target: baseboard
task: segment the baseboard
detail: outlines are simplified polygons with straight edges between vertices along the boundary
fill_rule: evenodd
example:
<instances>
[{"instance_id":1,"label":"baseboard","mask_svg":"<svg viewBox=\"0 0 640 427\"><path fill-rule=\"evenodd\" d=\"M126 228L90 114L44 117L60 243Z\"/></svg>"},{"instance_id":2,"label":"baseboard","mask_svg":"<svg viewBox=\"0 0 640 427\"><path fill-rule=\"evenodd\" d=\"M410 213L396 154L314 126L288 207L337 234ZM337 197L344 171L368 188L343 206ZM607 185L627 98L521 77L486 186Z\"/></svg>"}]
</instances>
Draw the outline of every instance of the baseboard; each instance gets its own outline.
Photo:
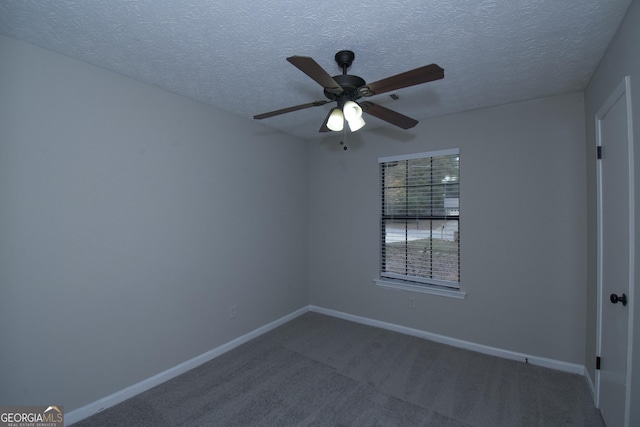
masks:
<instances>
[{"instance_id":1,"label":"baseboard","mask_svg":"<svg viewBox=\"0 0 640 427\"><path fill-rule=\"evenodd\" d=\"M437 342L482 353L507 359L516 360L561 371L584 375L595 397L593 384L584 366L492 347L453 338L416 329L359 316L317 306L309 305L224 344L160 373L96 401L74 410L65 414L65 425L70 425L120 403L201 365L309 311L315 312L363 324L431 340Z\"/></svg>"},{"instance_id":2,"label":"baseboard","mask_svg":"<svg viewBox=\"0 0 640 427\"><path fill-rule=\"evenodd\" d=\"M309 310L315 312L363 324L423 338L433 341L477 352L507 359L520 361L565 372L577 374L585 376L585 368L581 365L556 360L497 348L445 336L403 326L380 321L364 317L315 306L309 306Z\"/></svg>"},{"instance_id":3,"label":"baseboard","mask_svg":"<svg viewBox=\"0 0 640 427\"><path fill-rule=\"evenodd\" d=\"M171 368L151 377L77 409L71 411L65 414L65 424L70 425L93 415L99 412L122 402L203 364L293 319L309 311L309 307L306 306L268 324L258 328L244 335Z\"/></svg>"},{"instance_id":4,"label":"baseboard","mask_svg":"<svg viewBox=\"0 0 640 427\"><path fill-rule=\"evenodd\" d=\"M591 392L594 403L594 406L598 407L597 406L597 397L596 393L595 382L591 377L588 370L586 368L584 376L589 388Z\"/></svg>"}]
</instances>

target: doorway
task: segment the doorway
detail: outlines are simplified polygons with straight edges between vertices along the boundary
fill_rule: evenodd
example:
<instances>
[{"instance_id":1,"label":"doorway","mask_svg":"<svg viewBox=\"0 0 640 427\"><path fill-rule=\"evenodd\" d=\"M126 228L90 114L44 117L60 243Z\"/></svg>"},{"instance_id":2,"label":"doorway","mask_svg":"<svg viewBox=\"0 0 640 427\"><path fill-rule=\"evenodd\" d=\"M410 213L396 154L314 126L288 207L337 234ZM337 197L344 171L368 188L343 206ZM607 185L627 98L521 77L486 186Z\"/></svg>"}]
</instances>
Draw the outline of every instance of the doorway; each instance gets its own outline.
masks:
<instances>
[{"instance_id":1,"label":"doorway","mask_svg":"<svg viewBox=\"0 0 640 427\"><path fill-rule=\"evenodd\" d=\"M631 114L630 79L627 75L612 93L596 115L596 142L598 149L597 174L598 233L598 317L597 352L599 368L596 372L596 405L600 410L608 427L628 426L630 407L631 364L633 312L634 254L633 236L634 224L633 142Z\"/></svg>"}]
</instances>

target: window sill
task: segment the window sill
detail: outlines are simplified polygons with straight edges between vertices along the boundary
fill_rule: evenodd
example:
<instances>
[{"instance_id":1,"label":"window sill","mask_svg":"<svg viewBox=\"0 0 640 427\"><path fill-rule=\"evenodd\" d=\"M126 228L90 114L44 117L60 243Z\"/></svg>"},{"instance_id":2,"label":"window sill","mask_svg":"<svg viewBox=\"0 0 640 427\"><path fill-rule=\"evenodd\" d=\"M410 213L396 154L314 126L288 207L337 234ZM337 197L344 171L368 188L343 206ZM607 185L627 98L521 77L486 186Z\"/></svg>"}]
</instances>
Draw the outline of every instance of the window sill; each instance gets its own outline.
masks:
<instances>
[{"instance_id":1,"label":"window sill","mask_svg":"<svg viewBox=\"0 0 640 427\"><path fill-rule=\"evenodd\" d=\"M442 288L442 287L427 285L414 285L400 281L396 281L389 279L374 279L374 281L378 286L389 289L402 290L424 293L447 297L459 299L464 299L466 295L466 292L459 290Z\"/></svg>"}]
</instances>

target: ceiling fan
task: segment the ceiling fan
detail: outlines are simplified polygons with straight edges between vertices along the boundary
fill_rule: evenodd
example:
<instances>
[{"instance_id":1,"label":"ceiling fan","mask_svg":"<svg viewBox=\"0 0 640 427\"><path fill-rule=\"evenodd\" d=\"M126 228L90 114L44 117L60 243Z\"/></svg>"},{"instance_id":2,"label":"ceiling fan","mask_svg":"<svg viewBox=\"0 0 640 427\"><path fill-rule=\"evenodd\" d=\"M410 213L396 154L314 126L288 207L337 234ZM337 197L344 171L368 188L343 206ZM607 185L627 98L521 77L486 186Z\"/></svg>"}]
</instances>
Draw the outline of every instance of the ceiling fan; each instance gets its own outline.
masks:
<instances>
[{"instance_id":1,"label":"ceiling fan","mask_svg":"<svg viewBox=\"0 0 640 427\"><path fill-rule=\"evenodd\" d=\"M332 109L327 115L318 132L339 131L343 129L345 118L352 132L364 127L364 121L361 116L364 112L404 129L414 128L418 121L392 110L369 101L355 102L363 97L368 97L444 78L444 70L436 64L427 65L368 84L361 77L347 74L347 70L351 65L355 57L354 52L347 50L342 50L335 54L335 61L342 70L342 74L331 77L312 57L300 56L292 56L285 59L314 80L324 88L325 99L256 115L254 119L263 119L307 108L320 106L336 101L338 106Z\"/></svg>"}]
</instances>

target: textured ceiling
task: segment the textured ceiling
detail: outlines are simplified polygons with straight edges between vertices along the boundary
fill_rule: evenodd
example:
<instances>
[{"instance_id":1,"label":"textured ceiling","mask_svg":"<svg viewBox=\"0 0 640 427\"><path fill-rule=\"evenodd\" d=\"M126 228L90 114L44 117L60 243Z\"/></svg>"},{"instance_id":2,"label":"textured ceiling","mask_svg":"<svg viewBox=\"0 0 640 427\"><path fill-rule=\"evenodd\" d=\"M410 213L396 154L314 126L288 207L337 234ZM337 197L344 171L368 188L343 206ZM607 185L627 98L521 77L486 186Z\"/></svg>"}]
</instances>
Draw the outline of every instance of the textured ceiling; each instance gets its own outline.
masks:
<instances>
[{"instance_id":1,"label":"textured ceiling","mask_svg":"<svg viewBox=\"0 0 640 427\"><path fill-rule=\"evenodd\" d=\"M377 0L354 2L329 0L309 2L297 0L228 0L215 2L207 0L1 0L0 5L0 34L16 38L207 103L249 119L256 114L323 99L322 88L284 59L291 55L311 56L331 75L341 74L333 58L337 50L350 49L357 55L349 72L371 82L433 62L445 69L445 79L396 91L400 100L394 101L386 93L371 100L419 120L440 115L584 89L624 15L631 0ZM303 138L326 136L317 132L333 103L262 120L263 124ZM367 129L388 125L374 117L366 116Z\"/></svg>"}]
</instances>

